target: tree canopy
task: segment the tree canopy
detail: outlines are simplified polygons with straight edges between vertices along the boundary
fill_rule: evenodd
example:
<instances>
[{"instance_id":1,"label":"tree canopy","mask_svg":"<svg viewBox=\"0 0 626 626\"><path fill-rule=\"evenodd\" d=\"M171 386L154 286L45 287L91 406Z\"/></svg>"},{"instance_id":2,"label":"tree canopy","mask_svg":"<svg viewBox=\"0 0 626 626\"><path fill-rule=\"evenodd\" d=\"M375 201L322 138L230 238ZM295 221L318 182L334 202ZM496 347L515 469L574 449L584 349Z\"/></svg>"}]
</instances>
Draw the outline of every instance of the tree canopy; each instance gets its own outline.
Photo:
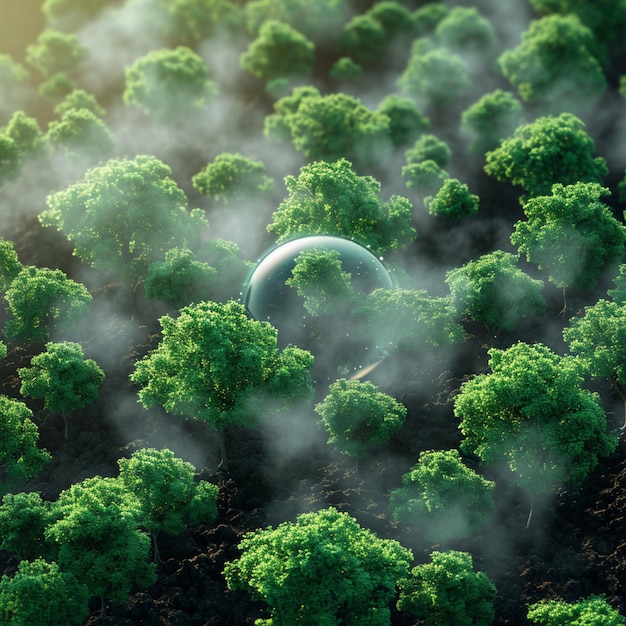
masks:
<instances>
[{"instance_id":1,"label":"tree canopy","mask_svg":"<svg viewBox=\"0 0 626 626\"><path fill-rule=\"evenodd\" d=\"M132 159L112 159L105 164L88 170L81 180L47 197L48 209L40 214L40 222L46 226L53 226L65 234L75 247L74 254L93 267L112 273L131 287L144 276L150 263L163 258L167 250L180 245L192 245L199 240L201 232L207 225L201 210L188 211L186 195L172 179L170 167L153 156L140 155Z\"/></svg>"},{"instance_id":2,"label":"tree canopy","mask_svg":"<svg viewBox=\"0 0 626 626\"><path fill-rule=\"evenodd\" d=\"M622 626L626 625L626 619L615 609L609 603L604 596L591 595L576 602L568 602L564 600L544 600L534 603L528 607L527 617L532 623L544 626L560 626L564 624L575 626Z\"/></svg>"},{"instance_id":3,"label":"tree canopy","mask_svg":"<svg viewBox=\"0 0 626 626\"><path fill-rule=\"evenodd\" d=\"M417 233L411 224L412 207L407 198L394 195L386 202L381 199L381 184L372 176L358 176L345 158L334 162L318 161L302 167L298 177L291 175L286 177L285 182L289 195L274 213L267 232L277 234L279 242L298 236L321 234L335 235L353 239L377 253L410 245Z\"/></svg>"},{"instance_id":4,"label":"tree canopy","mask_svg":"<svg viewBox=\"0 0 626 626\"><path fill-rule=\"evenodd\" d=\"M241 557L226 564L224 574L229 588L247 590L254 597L267 603L271 618L262 622L272 626L291 626L295 624L315 624L332 626L340 620L348 626L366 623L376 626L389 625L389 605L395 596L397 581L406 576L412 557L411 552L394 540L380 539L371 531L360 526L354 518L331 507L317 512L300 514L295 522L285 522L274 528L270 527L248 533L240 543Z\"/></svg>"}]
</instances>

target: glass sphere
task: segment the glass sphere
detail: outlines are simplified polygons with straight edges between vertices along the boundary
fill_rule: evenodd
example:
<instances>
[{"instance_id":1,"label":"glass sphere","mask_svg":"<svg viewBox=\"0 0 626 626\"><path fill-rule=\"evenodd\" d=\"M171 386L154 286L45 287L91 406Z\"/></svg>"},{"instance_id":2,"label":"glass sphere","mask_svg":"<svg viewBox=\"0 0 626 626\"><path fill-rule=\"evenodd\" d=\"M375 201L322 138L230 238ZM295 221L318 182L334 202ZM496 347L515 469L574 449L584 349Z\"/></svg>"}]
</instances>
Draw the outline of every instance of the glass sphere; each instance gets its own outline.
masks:
<instances>
[{"instance_id":1,"label":"glass sphere","mask_svg":"<svg viewBox=\"0 0 626 626\"><path fill-rule=\"evenodd\" d=\"M309 314L304 306L304 299L298 295L296 290L286 284L296 264L296 258L304 251L320 248L338 252L343 271L350 273L352 290L355 294L368 293L378 288L390 288L394 286L392 277L379 258L363 246L351 240L329 235L316 235L294 239L273 248L260 259L247 278L242 288L242 300L250 315L256 320L267 321L277 328L279 343L282 347L291 343L312 351L317 358L327 362L342 375L369 365L377 359L376 346L367 346L367 339L355 336L353 326L346 312L331 317L325 316L315 317Z\"/></svg>"}]
</instances>

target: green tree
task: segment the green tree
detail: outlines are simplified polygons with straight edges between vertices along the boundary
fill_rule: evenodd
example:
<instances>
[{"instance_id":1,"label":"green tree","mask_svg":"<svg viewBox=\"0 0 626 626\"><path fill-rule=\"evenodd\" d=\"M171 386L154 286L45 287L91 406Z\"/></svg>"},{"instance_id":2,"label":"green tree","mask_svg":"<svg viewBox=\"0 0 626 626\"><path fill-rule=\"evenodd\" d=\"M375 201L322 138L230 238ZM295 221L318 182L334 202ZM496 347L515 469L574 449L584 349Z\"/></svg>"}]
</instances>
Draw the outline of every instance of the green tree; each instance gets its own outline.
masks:
<instances>
[{"instance_id":1,"label":"green tree","mask_svg":"<svg viewBox=\"0 0 626 626\"><path fill-rule=\"evenodd\" d=\"M63 271L26 265L18 274L11 283L5 295L11 317L5 323L4 331L7 337L27 343L48 341L52 332L66 332L73 328L77 322L90 309L92 297L85 286L70 279Z\"/></svg>"},{"instance_id":2,"label":"green tree","mask_svg":"<svg viewBox=\"0 0 626 626\"><path fill-rule=\"evenodd\" d=\"M623 304L626 300L626 263L623 263L619 266L617 275L613 278L614 285L614 289L607 290L607 294L615 303Z\"/></svg>"},{"instance_id":3,"label":"green tree","mask_svg":"<svg viewBox=\"0 0 626 626\"><path fill-rule=\"evenodd\" d=\"M437 1L432 2L428 2L413 12L412 17L413 27L417 37L423 37L434 34L440 21L445 18L449 11L448 7Z\"/></svg>"},{"instance_id":4,"label":"green tree","mask_svg":"<svg viewBox=\"0 0 626 626\"><path fill-rule=\"evenodd\" d=\"M602 596L591 595L577 602L568 602L561 600L545 600L534 603L528 607L527 617L532 623L547 626L620 626L626 625L626 620L617 610L613 609L606 599Z\"/></svg>"},{"instance_id":5,"label":"green tree","mask_svg":"<svg viewBox=\"0 0 626 626\"><path fill-rule=\"evenodd\" d=\"M530 197L549 194L554 183L561 183L567 185L583 182L594 182L601 183L608 170L605 158L592 156L596 146L593 140L584 129L584 123L572 113L563 113L558 116L547 116L538 118L532 122L518 127L513 136L502 141L499 147L487 153L486 158L485 171L499 181L522 187Z\"/></svg>"},{"instance_id":6,"label":"green tree","mask_svg":"<svg viewBox=\"0 0 626 626\"><path fill-rule=\"evenodd\" d=\"M409 10L399 2L391 0L378 0L368 10L366 14L378 22L383 28L386 38L388 42L394 38L406 33L411 33L413 27L412 16Z\"/></svg>"},{"instance_id":7,"label":"green tree","mask_svg":"<svg viewBox=\"0 0 626 626\"><path fill-rule=\"evenodd\" d=\"M424 203L430 214L441 216L451 219L460 219L474 216L478 212L479 206L479 198L476 194L471 194L467 184L461 183L457 178L449 178L443 182L441 187L434 196L428 196L424 199Z\"/></svg>"},{"instance_id":8,"label":"green tree","mask_svg":"<svg viewBox=\"0 0 626 626\"><path fill-rule=\"evenodd\" d=\"M624 258L626 239L626 229L613 215L609 207L599 200L610 192L596 183L580 183L570 185L555 184L552 188L552 195L539 196L530 199L522 206L527 220L517 222L510 241L525 255L528 261L547 271L550 280L560 289L570 288L588 290L594 288L603 271L616 268Z\"/></svg>"},{"instance_id":9,"label":"green tree","mask_svg":"<svg viewBox=\"0 0 626 626\"><path fill-rule=\"evenodd\" d=\"M206 300L213 291L217 276L217 270L206 263L201 262L195 259L192 251L187 248L174 248L166 252L164 261L155 261L149 265L144 284L146 297L162 299L178 308L199 300Z\"/></svg>"},{"instance_id":10,"label":"green tree","mask_svg":"<svg viewBox=\"0 0 626 626\"><path fill-rule=\"evenodd\" d=\"M445 48L431 48L418 39L413 46L407 66L397 81L402 91L434 108L444 106L452 102L469 91L471 87L467 65L460 56Z\"/></svg>"},{"instance_id":11,"label":"green tree","mask_svg":"<svg viewBox=\"0 0 626 626\"><path fill-rule=\"evenodd\" d=\"M38 492L20 492L15 494L7 493L3 498L0 507L0 549L14 553L19 559L30 560L53 557L54 553L44 539L45 529L54 520L50 502L42 499Z\"/></svg>"},{"instance_id":12,"label":"green tree","mask_svg":"<svg viewBox=\"0 0 626 626\"><path fill-rule=\"evenodd\" d=\"M24 481L34 477L51 458L47 450L38 448L39 430L33 419L33 413L24 403L0 394L0 466L3 476L3 482Z\"/></svg>"},{"instance_id":13,"label":"green tree","mask_svg":"<svg viewBox=\"0 0 626 626\"><path fill-rule=\"evenodd\" d=\"M26 62L38 70L44 77L49 78L54 75L72 70L84 59L88 56L87 48L81 43L77 35L64 33L51 29L45 29L39 35L36 43L29 45L26 50Z\"/></svg>"},{"instance_id":14,"label":"green tree","mask_svg":"<svg viewBox=\"0 0 626 626\"><path fill-rule=\"evenodd\" d=\"M345 25L342 32L337 41L337 51L339 55L353 59L357 64L366 66L381 59L387 44L387 36L383 27L380 22L367 13L353 16Z\"/></svg>"},{"instance_id":15,"label":"green tree","mask_svg":"<svg viewBox=\"0 0 626 626\"><path fill-rule=\"evenodd\" d=\"M70 573L87 586L90 597L99 597L103 611L105 599L125 601L134 587L144 588L156 581L155 563L149 563L150 537L138 529L139 506L136 500L117 478L104 478L96 476L74 484L60 493L52 508L57 518L45 531L45 538L59 548L57 562L62 571Z\"/></svg>"},{"instance_id":16,"label":"green tree","mask_svg":"<svg viewBox=\"0 0 626 626\"><path fill-rule=\"evenodd\" d=\"M279 79L287 79L308 76L312 69L315 59L313 43L291 26L276 20L268 20L262 25L258 36L240 57L240 63L242 68L257 78L266 82L269 90L272 81Z\"/></svg>"},{"instance_id":17,"label":"green tree","mask_svg":"<svg viewBox=\"0 0 626 626\"><path fill-rule=\"evenodd\" d=\"M11 577L4 575L0 581L0 622L14 626L55 626L59 624L83 624L90 612L88 603L89 597L87 587L71 573L65 572L54 562L48 562L42 559L37 559L31 562L23 560L18 566L16 573Z\"/></svg>"},{"instance_id":18,"label":"green tree","mask_svg":"<svg viewBox=\"0 0 626 626\"><path fill-rule=\"evenodd\" d=\"M455 312L448 298L431 297L425 290L394 288L390 289L377 289L359 299L352 313L352 318L359 324L365 326L365 331L379 347L386 346L411 351L417 346L428 346L437 347L450 345L463 340L463 331L455 319Z\"/></svg>"},{"instance_id":19,"label":"green tree","mask_svg":"<svg viewBox=\"0 0 626 626\"><path fill-rule=\"evenodd\" d=\"M413 189L423 198L436 194L446 181L450 178L449 174L432 159L429 159L415 163L409 163L401 168L402 177L406 179L406 187Z\"/></svg>"},{"instance_id":20,"label":"green tree","mask_svg":"<svg viewBox=\"0 0 626 626\"><path fill-rule=\"evenodd\" d=\"M229 589L245 589L253 596L267 603L271 617L261 622L268 626L292 626L296 624L313 624L330 626L340 622L348 626L367 623L372 626L389 625L390 617L389 605L396 593L397 581L407 575L412 553L393 540L378 538L372 531L360 527L354 518L331 507L325 510L299 515L295 522L285 522L274 528L270 527L248 533L240 543L241 556L226 565L224 573Z\"/></svg>"},{"instance_id":21,"label":"green tree","mask_svg":"<svg viewBox=\"0 0 626 626\"><path fill-rule=\"evenodd\" d=\"M68 439L68 419L70 414L95 402L99 394L104 377L104 372L94 360L84 358L82 346L77 343L66 341L62 342L50 342L46 344L46 351L31 358L31 366L27 368L18 368L18 374L22 380L20 390L22 395L44 400L44 407L48 410L61 413L65 427L65 438Z\"/></svg>"},{"instance_id":22,"label":"green tree","mask_svg":"<svg viewBox=\"0 0 626 626\"><path fill-rule=\"evenodd\" d=\"M415 239L416 232L411 223L412 206L406 198L394 195L386 202L381 199L381 184L371 176L358 176L345 158L331 163L320 161L302 167L298 177L290 175L284 179L289 196L274 213L266 230L278 236L278 241L284 241L296 236L319 234L335 235L353 239L379 253L407 246Z\"/></svg>"},{"instance_id":23,"label":"green tree","mask_svg":"<svg viewBox=\"0 0 626 626\"><path fill-rule=\"evenodd\" d=\"M13 140L18 150L20 163L33 158L43 155L45 151L45 139L38 122L36 118L29 116L22 110L14 112L7 125L2 131Z\"/></svg>"},{"instance_id":24,"label":"green tree","mask_svg":"<svg viewBox=\"0 0 626 626\"><path fill-rule=\"evenodd\" d=\"M39 215L42 225L56 227L75 245L74 254L95 268L111 272L130 287L145 276L149 263L163 259L167 250L180 245L194 246L207 222L201 210L188 211L186 195L172 179L170 167L153 156L140 155L131 160L114 159L101 166L88 170L82 179L64 190L50 195L47 200L49 209Z\"/></svg>"},{"instance_id":25,"label":"green tree","mask_svg":"<svg viewBox=\"0 0 626 626\"><path fill-rule=\"evenodd\" d=\"M438 22L435 31L438 40L447 48L455 52L466 54L479 53L482 59L494 51L496 44L496 37L494 29L490 21L479 13L478 9L474 7L461 7L457 6L450 9L448 13Z\"/></svg>"},{"instance_id":26,"label":"green tree","mask_svg":"<svg viewBox=\"0 0 626 626\"><path fill-rule=\"evenodd\" d=\"M569 326L563 329L563 336L571 351L578 356L586 371L593 377L605 378L610 381L614 389L624 403L624 428L626 428L626 356L623 349L626 344L626 305L622 302L612 302L600 298L594 305L585 307L583 316L571 318Z\"/></svg>"},{"instance_id":27,"label":"green tree","mask_svg":"<svg viewBox=\"0 0 626 626\"><path fill-rule=\"evenodd\" d=\"M315 248L301 253L296 257L292 275L285 283L296 290L299 296L305 299L304 307L312 316L325 315L331 315L341 310L342 306L351 300L353 293L350 273L343 270L339 252L323 248Z\"/></svg>"},{"instance_id":28,"label":"green tree","mask_svg":"<svg viewBox=\"0 0 626 626\"><path fill-rule=\"evenodd\" d=\"M417 107L410 99L404 98L394 94L389 94L383 98L378 108L377 112L387 116L390 120L389 127L389 133L392 144L397 147L406 147L416 140L419 135L430 127L430 121Z\"/></svg>"},{"instance_id":29,"label":"green tree","mask_svg":"<svg viewBox=\"0 0 626 626\"><path fill-rule=\"evenodd\" d=\"M14 278L19 274L23 267L19 260L12 241L0 239L0 295L4 296Z\"/></svg>"},{"instance_id":30,"label":"green tree","mask_svg":"<svg viewBox=\"0 0 626 626\"><path fill-rule=\"evenodd\" d=\"M284 142L291 140L296 150L301 151L309 161L334 161L344 157L359 167L377 163L384 159L390 148L390 121L388 117L379 112L370 110L356 97L343 93L321 94L317 88L309 86L295 88L291 95L285 96L274 103L274 113L266 117L264 131L266 136L272 140Z\"/></svg>"},{"instance_id":31,"label":"green tree","mask_svg":"<svg viewBox=\"0 0 626 626\"><path fill-rule=\"evenodd\" d=\"M188 47L178 46L175 50L165 49L152 50L138 59L124 71L126 84L123 96L124 102L128 105L138 107L158 120L165 123L175 123L200 110L217 94L217 86L210 80L208 67L200 56Z\"/></svg>"},{"instance_id":32,"label":"green tree","mask_svg":"<svg viewBox=\"0 0 626 626\"><path fill-rule=\"evenodd\" d=\"M163 532L174 535L183 533L187 526L193 526L201 523L210 524L217 518L217 503L218 487L206 481L196 481L196 470L193 465L175 456L170 449L145 448L134 452L130 458L122 458L118 460L120 471L119 477L124 485L137 499L140 509L138 521L141 527L148 531L152 539L155 561L160 560L157 539L159 533Z\"/></svg>"},{"instance_id":33,"label":"green tree","mask_svg":"<svg viewBox=\"0 0 626 626\"><path fill-rule=\"evenodd\" d=\"M176 318L161 317L162 337L159 345L136 364L130 379L140 386L139 400L147 409L160 404L167 412L205 421L219 436L222 460L220 465L225 468L228 464L223 435L224 430L230 423L253 428L270 409L270 400L262 397L268 394L278 404L273 408L282 408L290 402L312 394L310 375L314 357L306 351L289 345L281 352L277 346L277 331L268 323L249 318L243 305L232 300L226 303L204 302L184 307ZM279 379L283 383L290 381L289 386L276 387L273 379Z\"/></svg>"},{"instance_id":34,"label":"green tree","mask_svg":"<svg viewBox=\"0 0 626 626\"><path fill-rule=\"evenodd\" d=\"M90 110L84 109L68 109L62 116L60 120L54 120L50 122L46 137L52 145L61 148L69 160L81 165L85 163L90 164L100 161L112 152L115 142L113 135L103 120Z\"/></svg>"},{"instance_id":35,"label":"green tree","mask_svg":"<svg viewBox=\"0 0 626 626\"><path fill-rule=\"evenodd\" d=\"M385 444L402 427L408 410L393 397L380 391L377 386L368 381L340 379L330 385L329 391L324 400L315 406L315 410L321 417L321 425L328 434L328 442L333 444L343 453L356 457L362 456L370 449Z\"/></svg>"},{"instance_id":36,"label":"green tree","mask_svg":"<svg viewBox=\"0 0 626 626\"><path fill-rule=\"evenodd\" d=\"M60 102L54 108L54 112L57 116L61 117L70 110L76 110L85 109L89 111L99 118L103 118L105 114L105 110L98 102L95 96L82 89L78 88L71 92Z\"/></svg>"},{"instance_id":37,"label":"green tree","mask_svg":"<svg viewBox=\"0 0 626 626\"><path fill-rule=\"evenodd\" d=\"M546 112L562 110L562 102L568 102L568 111L585 110L598 99L606 89L607 83L598 58L598 44L592 31L582 24L575 15L553 15L533 21L527 31L522 34L522 41L518 47L506 51L499 57L498 62L505 78L516 87L521 98L525 101L539 104Z\"/></svg>"},{"instance_id":38,"label":"green tree","mask_svg":"<svg viewBox=\"0 0 626 626\"><path fill-rule=\"evenodd\" d=\"M490 626L495 616L494 605L497 591L495 585L484 572L474 570L471 553L450 550L445 552L433 551L430 556L430 562L416 566L411 572L409 577L401 582L398 608L434 626L446 626L450 624L457 626Z\"/></svg>"},{"instance_id":39,"label":"green tree","mask_svg":"<svg viewBox=\"0 0 626 626\"><path fill-rule=\"evenodd\" d=\"M596 394L582 388L583 377L580 365L574 357L561 357L544 345L518 342L506 350L491 349L489 363L491 373L478 375L463 383L454 403L454 414L461 419L459 427L464 437L460 447L464 452L475 455L488 465L506 464L511 469L514 481L528 492L531 500L530 521L534 496L550 493L556 486L566 483L580 484L599 462L599 458L608 456L615 450L617 439L607 433L606 417Z\"/></svg>"},{"instance_id":40,"label":"green tree","mask_svg":"<svg viewBox=\"0 0 626 626\"><path fill-rule=\"evenodd\" d=\"M532 278L517 266L517 257L500 249L447 272L445 280L450 289L452 301L456 309L460 314L486 326L492 336L496 337L500 330L514 331L521 318L542 313L546 308L546 302L542 294L543 282Z\"/></svg>"},{"instance_id":41,"label":"green tree","mask_svg":"<svg viewBox=\"0 0 626 626\"><path fill-rule=\"evenodd\" d=\"M481 530L488 524L491 512L494 508L493 493L495 483L484 478L464 464L456 449L441 451L425 451L420 454L418 461L402 478L402 487L392 490L390 494L389 504L394 520L414 526L422 527L426 540L440 543L446 543L451 540L470 536Z\"/></svg>"},{"instance_id":42,"label":"green tree","mask_svg":"<svg viewBox=\"0 0 626 626\"><path fill-rule=\"evenodd\" d=\"M13 180L19 175L20 169L20 156L18 147L12 139L4 133L0 132L0 188L5 184Z\"/></svg>"},{"instance_id":43,"label":"green tree","mask_svg":"<svg viewBox=\"0 0 626 626\"><path fill-rule=\"evenodd\" d=\"M208 164L199 172L192 177L192 184L200 193L210 196L216 201L227 203L232 200L243 197L247 197L271 191L274 185L273 180L266 175L266 167L262 161L253 160L238 153L223 152L217 155L213 161Z\"/></svg>"},{"instance_id":44,"label":"green tree","mask_svg":"<svg viewBox=\"0 0 626 626\"><path fill-rule=\"evenodd\" d=\"M420 163L429 160L433 161L441 168L445 168L451 160L452 153L447 143L441 140L431 133L424 134L415 142L414 146L405 152L405 160L407 164Z\"/></svg>"},{"instance_id":45,"label":"green tree","mask_svg":"<svg viewBox=\"0 0 626 626\"><path fill-rule=\"evenodd\" d=\"M111 5L114 0L44 0L42 4L42 10L48 22L64 31L76 31L83 25L98 15L107 5Z\"/></svg>"},{"instance_id":46,"label":"green tree","mask_svg":"<svg viewBox=\"0 0 626 626\"><path fill-rule=\"evenodd\" d=\"M502 140L512 135L522 122L522 106L518 99L510 92L497 89L484 95L477 101L462 112L461 117L461 129L470 136L469 151L475 154L483 155L487 152L496 149Z\"/></svg>"}]
</instances>

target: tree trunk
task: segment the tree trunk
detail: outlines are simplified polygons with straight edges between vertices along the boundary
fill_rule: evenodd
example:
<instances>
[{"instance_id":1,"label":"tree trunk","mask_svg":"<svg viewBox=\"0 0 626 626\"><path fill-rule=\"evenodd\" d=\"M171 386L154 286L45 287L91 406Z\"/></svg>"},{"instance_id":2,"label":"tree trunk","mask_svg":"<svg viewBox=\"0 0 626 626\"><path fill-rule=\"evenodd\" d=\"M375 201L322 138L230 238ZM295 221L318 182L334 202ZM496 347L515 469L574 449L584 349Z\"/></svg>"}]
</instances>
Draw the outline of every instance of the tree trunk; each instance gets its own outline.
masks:
<instances>
[{"instance_id":1,"label":"tree trunk","mask_svg":"<svg viewBox=\"0 0 626 626\"><path fill-rule=\"evenodd\" d=\"M225 444L223 428L217 430L221 458L220 462L218 466L218 470L228 471L229 465Z\"/></svg>"},{"instance_id":2,"label":"tree trunk","mask_svg":"<svg viewBox=\"0 0 626 626\"><path fill-rule=\"evenodd\" d=\"M531 526L530 525L532 519L535 501L534 495L530 493L528 494L529 498L530 506L526 524L525 528L527 529Z\"/></svg>"},{"instance_id":3,"label":"tree trunk","mask_svg":"<svg viewBox=\"0 0 626 626\"><path fill-rule=\"evenodd\" d=\"M152 541L153 552L154 562L157 563L162 563L159 550L157 541L158 531L154 531L150 533Z\"/></svg>"}]
</instances>

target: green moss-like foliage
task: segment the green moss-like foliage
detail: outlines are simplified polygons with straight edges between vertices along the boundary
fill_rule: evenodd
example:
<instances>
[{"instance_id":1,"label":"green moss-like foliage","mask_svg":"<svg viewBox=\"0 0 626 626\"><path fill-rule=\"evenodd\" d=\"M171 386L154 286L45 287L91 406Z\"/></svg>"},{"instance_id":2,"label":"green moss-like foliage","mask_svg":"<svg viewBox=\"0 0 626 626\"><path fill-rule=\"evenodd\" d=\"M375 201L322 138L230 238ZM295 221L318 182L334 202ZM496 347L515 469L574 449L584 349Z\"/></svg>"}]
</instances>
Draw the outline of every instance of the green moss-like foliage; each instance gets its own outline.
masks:
<instances>
[{"instance_id":1,"label":"green moss-like foliage","mask_svg":"<svg viewBox=\"0 0 626 626\"><path fill-rule=\"evenodd\" d=\"M469 192L469 188L467 184L462 183L457 179L450 178L445 181L435 196L429 196L424 199L424 203L430 214L444 217L450 219L456 220L473 216L478 212L479 206L479 200L478 196Z\"/></svg>"},{"instance_id":2,"label":"green moss-like foliage","mask_svg":"<svg viewBox=\"0 0 626 626\"><path fill-rule=\"evenodd\" d=\"M569 602L562 600L544 600L533 604L528 607L527 617L532 623L544 626L560 626L566 624L574 626L578 624L588 626L622 626L626 625L626 620L617 610L613 608L603 596L591 595L577 602Z\"/></svg>"}]
</instances>

